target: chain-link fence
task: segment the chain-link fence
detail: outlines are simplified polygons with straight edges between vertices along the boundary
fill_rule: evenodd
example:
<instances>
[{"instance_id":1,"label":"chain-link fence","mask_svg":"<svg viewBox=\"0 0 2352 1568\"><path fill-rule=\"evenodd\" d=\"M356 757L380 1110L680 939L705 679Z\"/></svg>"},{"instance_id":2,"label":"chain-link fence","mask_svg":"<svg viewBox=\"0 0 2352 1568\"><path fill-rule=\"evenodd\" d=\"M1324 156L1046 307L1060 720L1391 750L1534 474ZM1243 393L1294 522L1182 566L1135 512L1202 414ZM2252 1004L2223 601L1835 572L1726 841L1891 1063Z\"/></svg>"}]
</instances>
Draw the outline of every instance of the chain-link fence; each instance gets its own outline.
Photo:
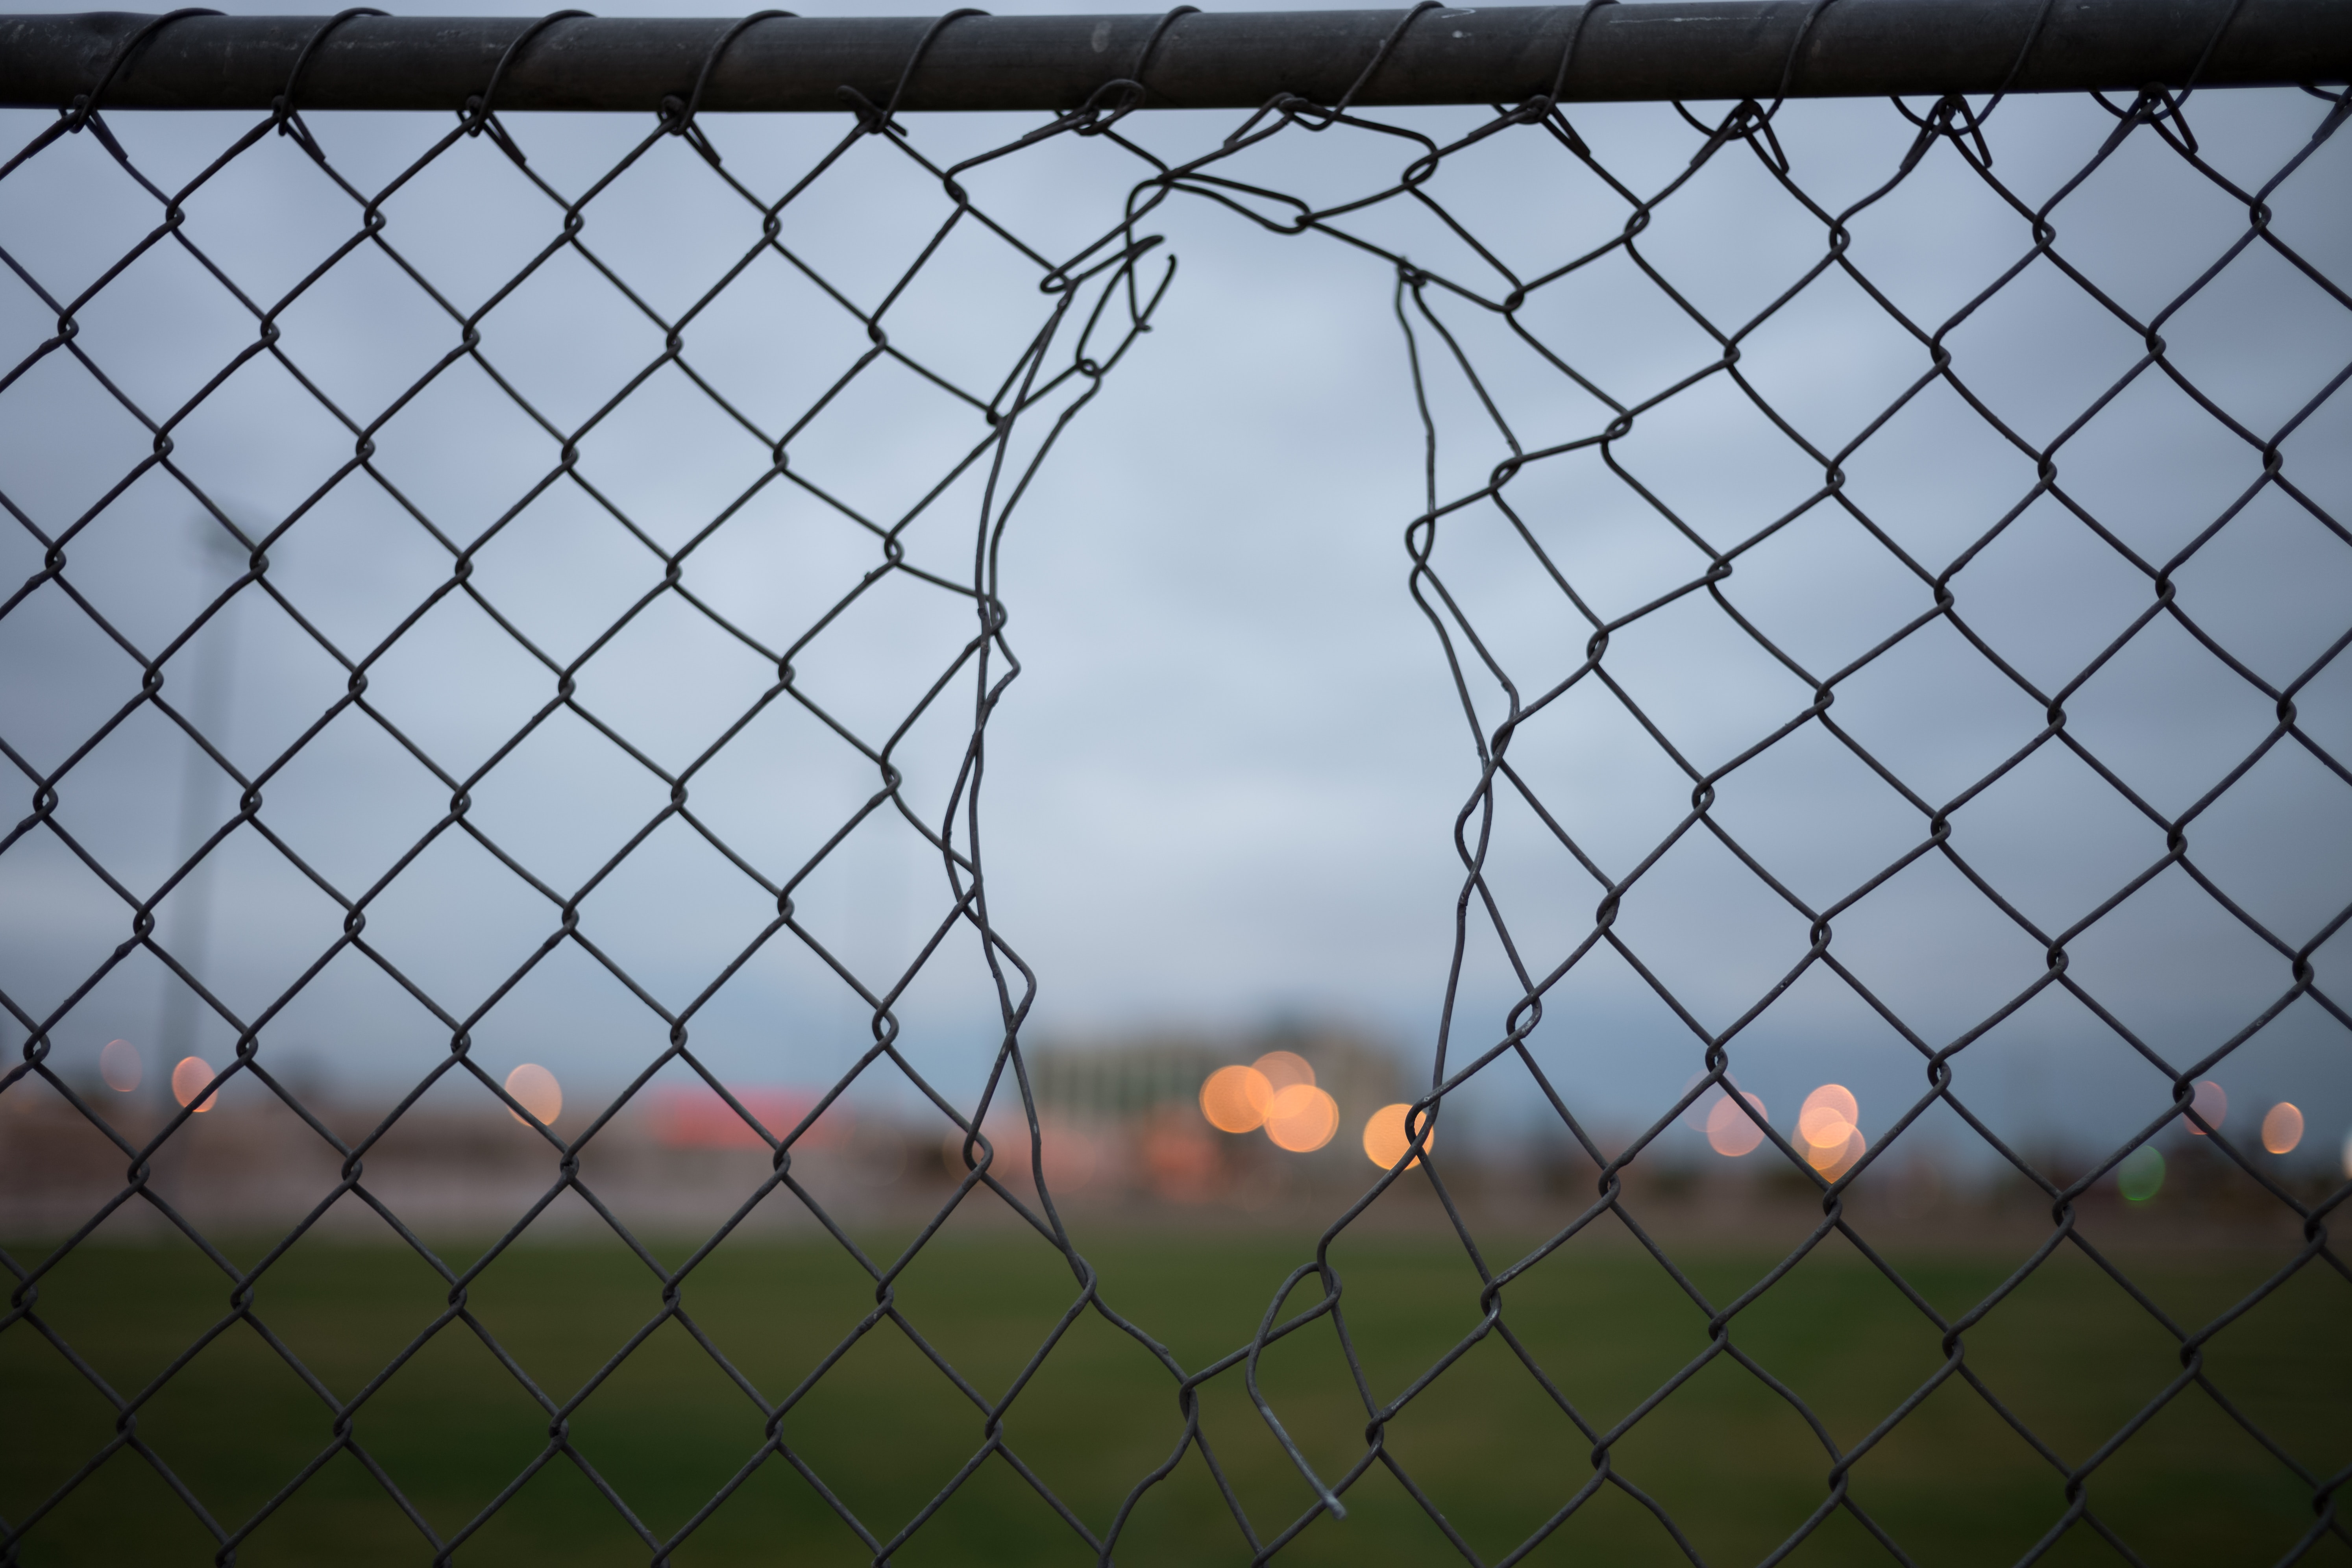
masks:
<instances>
[{"instance_id":1,"label":"chain-link fence","mask_svg":"<svg viewBox=\"0 0 2352 1568\"><path fill-rule=\"evenodd\" d=\"M107 66L0 167L9 689L0 743L30 808L0 838L19 1050L0 1082L16 1398L0 1562L72 1557L92 1497L172 1511L216 1562L268 1560L274 1521L356 1467L399 1514L385 1560L491 1560L501 1513L546 1471L626 1528L624 1556L688 1563L730 1509L784 1474L877 1562L997 1560L959 1500L1008 1477L1077 1562L1155 1552L1154 1490L1206 1477L1188 1497L1235 1562L1395 1544L1334 1532L1384 1477L1433 1527L1399 1560L1575 1552L1580 1521L1630 1504L1642 1544L1619 1561L1940 1561L1874 1498L1924 1463L1921 1486L1965 1511L1970 1472L1951 1448L1903 1449L1957 1395L2031 1455L2045 1505L2003 1559L2167 1561L2169 1544L2103 1502L2106 1478L2192 1405L2222 1484L2290 1498L2296 1517L2241 1560L2329 1562L2352 1548L2338 1505L2347 1272L2327 1218L2347 1191L2326 1150L2352 1020L2330 984L2346 921L2352 371L2341 90L2196 89L2237 7L2167 84L2089 98L2008 96L2032 84L2049 5L1996 40L2008 65L1988 91L1841 105L1806 102L1805 46L1825 6L1782 8L1778 96L1587 108L1568 89L1598 6L1549 16L1549 90L1507 108L1373 115L1382 70L1414 37L1464 25L1423 3L1320 100L1283 92L1234 125L1150 106L1188 9L1091 34L1103 84L1007 136L1000 120L928 121L900 106L969 12L922 29L887 92L842 87L830 116L724 121L702 96L778 13L713 26L656 115L521 116L500 95L571 13L495 36L493 66L454 118L307 108L306 70L360 13L302 25L268 110L110 110L122 71L175 20L100 33ZM1387 1167L1286 1273L1251 1282L1265 1305L1244 1342L1193 1355L1072 1239L1022 1044L1034 998L1055 984L992 919L982 851L987 735L1022 667L1008 627L1007 546L1107 382L1147 398L1153 326L1181 299L1158 226L1184 199L1247 231L1380 271L1401 328L1425 480L1389 497L1465 727L1452 936L1424 1088ZM657 1519L575 1434L587 1411L678 1333L755 1415L731 1471ZM453 1516L371 1434L390 1389L452 1340L531 1403L535 1449ZM357 1212L433 1274L438 1301L357 1379L321 1373L272 1305L273 1277ZM644 1290L634 1329L560 1381L511 1349L483 1286L563 1212L626 1247ZM700 1282L780 1207L853 1263L864 1305L782 1374L697 1314ZM1842 1248L1898 1297L1896 1328L1923 1359L1863 1414L1775 1365L1747 1336L1814 1260ZM811 1444L844 1366L878 1337L912 1346L953 1470L890 1512L864 1501ZM2074 1314L2095 1338L2154 1330L2164 1379L2101 1416L2063 1411L2067 1373L2024 1391L1969 1357L2020 1297L2075 1261L2117 1287ZM1627 1458L1685 1390L1732 1373L1783 1415L1812 1482L1792 1519L1735 1488L1694 1498ZM1160 1380L1150 1443L1117 1486L1077 1499L1020 1434L1039 1388L1107 1324ZM168 1317L134 1381L91 1353L56 1291L100 1240L142 1215L202 1254L205 1310ZM1340 1252L1399 1202L1457 1239L1444 1345L1394 1378L1360 1343L1362 1289L1344 1294ZM766 965L797 965L855 1016L856 1047L820 1093L763 1100L705 1045ZM910 1274L983 1210L1064 1271L1056 1302L1018 1358L971 1373L957 1321L982 1286L902 1299ZM1769 1165L1803 1217L1740 1243L1772 1254L1726 1288L1657 1217L1672 1194L1639 1185L1692 1125L1723 1155ZM1639 1325L1516 1309L1607 1231L1692 1315L1696 1343L1626 1400L1586 1397L1586 1368L1632 1356ZM1990 1284L1955 1293L1885 1240L1922 1179L1914 1151L2030 1189L2032 1218ZM234 1406L153 1436L217 1345L259 1345L302 1385L301 1456L251 1497L192 1480L205 1454L248 1440ZM1498 1364L1534 1405L1487 1407L1511 1447L1542 1451L1553 1479L1500 1523L1448 1501L1444 1437L1410 1438L1450 1383ZM903 1227L865 1225L856 1199L809 1177L845 1106L877 1086L949 1147ZM2125 1204L2166 1179L2216 1193L2210 1228L2251 1247L2261 1266L2225 1300L2184 1310L2133 1252ZM631 1214L624 1142L649 1107L760 1155L688 1247L674 1215ZM1573 1179L1542 1198L1531 1243L1481 1222L1496 1179L1448 1111L1507 1076ZM1773 1115L1750 1082L1791 1014L1870 1035L1898 1109L1865 1119L1851 1093ZM496 1107L510 1185L385 1184L437 1107ZM2112 1075L2021 1133L1971 1068L2005 1052L2099 1057ZM520 1066L533 1018L627 1057L627 1071L559 1129L554 1078ZM1344 1421L1286 1423L1269 1368L1310 1343L1343 1367ZM2312 1086L2252 1131L2210 1089L2241 1062L2280 1051ZM200 1136L244 1115L256 1160L245 1205L207 1206ZM856 913L887 878L872 845L917 858L904 944L862 942ZM1604 1057L1638 1055L1667 1077L1633 1119L1595 1110ZM2287 1369L2250 1396L2210 1361L2217 1342L2262 1336ZM99 1051L131 1001L159 994L158 1047ZM162 1276L132 1252L112 1309L135 1320ZM1770 1526L1763 1551L1717 1544L1709 1521L1750 1513ZM324 1067L373 1073L383 1102L355 1117ZM483 934L494 910L536 933L519 949Z\"/></svg>"}]
</instances>

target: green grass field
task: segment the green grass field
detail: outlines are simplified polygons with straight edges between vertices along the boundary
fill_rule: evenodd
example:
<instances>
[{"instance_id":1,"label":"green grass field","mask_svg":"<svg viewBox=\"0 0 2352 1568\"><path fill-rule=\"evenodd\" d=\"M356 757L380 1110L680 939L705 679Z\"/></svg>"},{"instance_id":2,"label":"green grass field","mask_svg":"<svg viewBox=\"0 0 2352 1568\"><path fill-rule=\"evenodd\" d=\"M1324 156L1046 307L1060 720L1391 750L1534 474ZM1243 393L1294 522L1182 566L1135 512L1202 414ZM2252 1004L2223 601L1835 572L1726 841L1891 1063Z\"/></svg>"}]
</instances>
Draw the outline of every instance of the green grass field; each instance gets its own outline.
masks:
<instances>
[{"instance_id":1,"label":"green grass field","mask_svg":"<svg viewBox=\"0 0 2352 1568\"><path fill-rule=\"evenodd\" d=\"M1830 1460L1805 1422L1745 1369L1718 1358L1616 1444L1616 1468L1670 1510L1708 1564L1758 1563L1822 1500ZM2193 1386L2128 1440L2089 1482L2092 1508L2148 1564L2273 1563L2312 1522L2310 1490ZM2143 1310L2080 1260L2062 1255L1969 1336L1967 1363L2069 1464L2095 1451L2179 1372L2177 1347ZM1487 1562L1507 1554L1591 1477L1590 1445L1491 1338L1445 1373L1391 1426L1391 1450ZM1922 1568L2015 1562L2065 1510L2062 1477L1964 1385L1948 1382L1853 1469L1852 1494ZM850 1352L784 1421L785 1438L849 1507L886 1539L919 1510L981 1442L977 1410L887 1322ZM663 1326L572 1415L571 1441L656 1537L677 1531L761 1445L762 1417L675 1321ZM452 1325L383 1384L355 1418L361 1442L439 1531L454 1536L545 1447L548 1417L464 1325ZM1823 1251L1738 1318L1733 1342L1811 1403L1835 1442L1858 1441L1940 1364L1933 1328L1851 1252ZM1618 1422L1706 1344L1704 1315L1641 1253L1591 1245L1561 1253L1511 1290L1507 1321L1596 1426ZM328 1407L241 1323L212 1342L142 1410L136 1429L212 1513L234 1529L329 1444ZM1013 1447L1097 1531L1180 1434L1172 1381L1136 1345L1089 1316L1073 1330L1006 1419ZM2209 1346L2211 1379L2310 1472L2329 1475L2352 1458L2352 1292L2326 1267L2306 1270ZM651 1276L615 1245L521 1246L483 1273L470 1303L539 1387L566 1401L661 1305ZM788 1392L871 1304L871 1288L829 1243L734 1243L691 1277L684 1300L700 1327L771 1399ZM43 1282L41 1317L119 1391L140 1389L226 1310L225 1279L187 1247L89 1247ZM442 1285L402 1251L309 1240L264 1278L259 1315L339 1397L353 1395L442 1306ZM898 1303L951 1362L992 1398L1009 1384L1074 1291L1066 1268L1041 1244L1009 1233L934 1245L903 1278ZM1189 1367L1243 1344L1304 1242L1137 1233L1090 1246L1113 1303L1160 1332ZM1476 1281L1457 1250L1436 1239L1352 1238L1337 1250L1350 1325L1375 1396L1391 1398L1475 1321ZM0 1510L13 1524L110 1440L110 1409L29 1323L0 1331ZM118 1451L20 1546L24 1564L210 1563L217 1546L145 1461ZM431 1551L358 1461L337 1456L239 1548L240 1564L426 1563ZM677 1549L677 1564L861 1563L869 1555L798 1473L772 1458ZM892 1561L899 1564L1080 1564L1092 1554L1004 1461L990 1459ZM653 1555L567 1458L541 1468L456 1557L482 1564L644 1563ZM1328 1477L1362 1453L1363 1412L1327 1324L1270 1350L1262 1384L1286 1424ZM1459 1558L1394 1479L1377 1467L1348 1494L1349 1517L1314 1522L1281 1562L1432 1564ZM1130 1564L1246 1563L1249 1555L1196 1453L1139 1506L1117 1555ZM1265 1433L1234 1372L1206 1390L1203 1425L1263 1537L1283 1529L1310 1497ZM1629 1565L1687 1561L1649 1512L1607 1487L1528 1559ZM2133 1259L2133 1275L2179 1322L2208 1321L2276 1263L2178 1254ZM2014 1260L1907 1258L1906 1272L1942 1310L1958 1311L2000 1280ZM1832 1517L1789 1561L1822 1564L1893 1562L1851 1516ZM1718 1300L1735 1296L1767 1263L1719 1251L1696 1258L1693 1277ZM2078 1526L2044 1562L2119 1562L2112 1548ZM2352 1563L2341 1538L2322 1541L2306 1562Z\"/></svg>"}]
</instances>

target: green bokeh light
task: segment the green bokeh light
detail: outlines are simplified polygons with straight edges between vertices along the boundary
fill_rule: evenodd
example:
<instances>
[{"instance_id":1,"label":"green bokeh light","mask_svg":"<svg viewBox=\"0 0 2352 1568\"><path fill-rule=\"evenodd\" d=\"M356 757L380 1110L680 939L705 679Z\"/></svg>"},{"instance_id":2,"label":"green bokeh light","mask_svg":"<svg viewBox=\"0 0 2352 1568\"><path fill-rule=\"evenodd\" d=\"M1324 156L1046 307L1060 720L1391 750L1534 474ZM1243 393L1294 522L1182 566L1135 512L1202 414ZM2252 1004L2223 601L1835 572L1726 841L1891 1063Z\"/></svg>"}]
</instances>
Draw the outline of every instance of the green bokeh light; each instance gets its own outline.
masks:
<instances>
[{"instance_id":1,"label":"green bokeh light","mask_svg":"<svg viewBox=\"0 0 2352 1568\"><path fill-rule=\"evenodd\" d=\"M2116 1177L2122 1194L2129 1202L2141 1203L2152 1199L2161 1188L2165 1173L2165 1161L2160 1152L2152 1146L2143 1145L2126 1157L2117 1167Z\"/></svg>"}]
</instances>

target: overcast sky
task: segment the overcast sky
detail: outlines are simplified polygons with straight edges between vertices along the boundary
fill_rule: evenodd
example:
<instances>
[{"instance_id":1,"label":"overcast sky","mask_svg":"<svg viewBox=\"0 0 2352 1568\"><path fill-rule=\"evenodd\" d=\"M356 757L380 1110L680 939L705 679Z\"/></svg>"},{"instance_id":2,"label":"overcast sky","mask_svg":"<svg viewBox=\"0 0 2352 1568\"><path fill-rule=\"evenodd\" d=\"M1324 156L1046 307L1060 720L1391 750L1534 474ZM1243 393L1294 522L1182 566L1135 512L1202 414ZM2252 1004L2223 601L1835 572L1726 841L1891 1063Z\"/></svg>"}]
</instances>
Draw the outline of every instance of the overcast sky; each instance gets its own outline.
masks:
<instances>
[{"instance_id":1,"label":"overcast sky","mask_svg":"<svg viewBox=\"0 0 2352 1568\"><path fill-rule=\"evenodd\" d=\"M1427 1070L1461 878L1450 835L1477 774L1470 732L1433 629L1406 591L1424 458L1391 269L1319 237L1281 237L1192 197L1150 215L1179 268L1154 323L1078 415L1013 515L1001 558L1022 672L990 728L983 828L993 921L1040 976L1033 1038L1286 1018L1356 1022ZM1612 452L1650 500L1589 451L1533 465L1506 492L1531 535L1596 614L1620 616L1706 570L1663 514L1724 550L1751 537L1821 484L1822 469L1717 374L1639 419ZM2253 1020L2289 984L2287 967L2177 868L2070 943L2071 973L2153 1048L2186 1062ZM2274 722L2273 701L2160 619L2065 701L2070 731L2160 814L2184 810L2244 760ZM1954 816L1952 842L2046 931L2083 919L2165 853L2162 832L2082 762L2051 745ZM1929 857L1844 913L1832 949L1931 1046L1949 1043L2030 984L2042 952L1939 858ZM2061 485L2124 544L2161 563L2259 476L2260 455L2152 372L2069 438ZM2352 544L2268 489L2178 573L2179 602L2273 686L2300 678L2352 625ZM2352 788L2291 740L2274 748L2188 831L2198 866L2284 941L2310 942L2352 899ZM1952 581L1958 608L2046 693L2080 671L2150 603L2151 586L2114 548L2050 499L2029 510ZM1806 921L1704 834L1688 837L1629 896L1615 926L1703 1027L1721 1030L1762 998L1807 945ZM2041 708L1947 626L1935 625L1840 686L1832 716L1931 803L1946 803L2034 736ZM1714 815L1793 893L1819 908L1916 846L1926 823L1813 725L1730 775ZM2259 247L2163 333L2198 388L2252 428L2277 430L2352 361L2352 311ZM1819 506L1741 557L1724 597L1816 678L1841 668L1932 605L1932 591L1848 512ZM1603 666L1694 765L1718 767L1794 718L1811 689L1703 593L1617 634ZM2028 458L1945 388L1930 388L1844 465L1848 495L1931 574L1980 537L2034 482ZM473 821L550 885L575 889L658 809L667 787L570 714L558 714L474 791ZM682 1007L761 930L773 902L674 822L583 904L583 927L667 1006ZM2144 318L2210 266L2244 218L2151 136L2140 133L2056 214L2060 251ZM2033 443L2073 424L2136 361L2139 341L2047 264L2036 266L1950 337L1955 368ZM1689 807L1688 779L1590 679L1525 726L1510 757L1609 877L1636 867ZM1728 147L1662 209L1642 248L1693 305L1727 331L1785 289L1823 250L1823 231L1744 147ZM455 1014L469 1013L553 928L552 906L451 834L407 869L368 916L371 940ZM376 725L346 713L272 782L262 816L347 894L356 896L438 818L448 795ZM682 767L755 702L773 674L673 596L658 601L581 670L580 699L657 764ZM481 551L473 584L559 662L578 657L662 572L593 496L559 483ZM2053 993L1969 1047L1959 1087L2028 1139L2137 1126L2169 1086L2108 1029ZM706 527L766 466L765 448L666 370L582 446L581 474L664 548ZM470 364L458 365L378 437L378 468L454 539L470 542L554 465L557 443ZM457 599L409 631L370 673L369 699L455 775L488 757L551 692L552 679L484 616ZM448 554L364 474L341 484L273 551L270 579L357 658L446 578ZM1808 440L1849 442L1926 369L1927 353L1833 274L1742 343L1754 388ZM872 788L872 769L789 699L770 705L692 786L691 801L772 879L789 875ZM562 428L574 428L660 352L660 331L577 256L564 255L487 318L483 354ZM877 559L872 538L806 490L772 484L696 552L688 587L781 649ZM1948 144L1854 225L1853 255L1894 302L1932 329L2021 256L2030 242ZM763 258L686 337L688 360L771 436L781 433L863 348L862 331L773 256ZM1700 1047L1620 958L1597 949L1550 995L1537 1047L1600 1122L1624 1127L1659 1113L1697 1068ZM791 444L794 473L867 516L894 521L985 433L977 416L888 364L861 378ZM759 216L675 140L600 194L582 239L657 311L676 311L757 238ZM331 660L278 608L249 595L172 663L167 689L251 772L283 752L344 686ZM561 213L486 141L466 142L386 205L386 237L460 310L472 310L559 230ZM284 313L283 349L323 392L371 421L456 341L456 328L388 259L363 248ZM175 432L175 459L226 510L274 528L351 450L351 437L267 360L218 390ZM253 318L185 256L167 247L119 279L81 313L79 343L125 393L159 414L186 398L253 338ZM69 551L68 577L137 647L152 652L235 573L198 542L197 508L152 474L109 506ZM68 526L136 461L147 437L62 355L0 394L0 489L40 528ZM1451 162L1428 189L1507 266L1535 276L1617 232L1625 204L1533 131ZM970 602L903 576L890 580L793 659L814 700L878 742L956 656ZM1916 1053L1816 967L1734 1046L1735 1072L1791 1122L1799 1098L1824 1077L1852 1084L1874 1133L1920 1090ZM0 738L47 771L134 694L137 668L54 588L0 618ZM694 1041L745 1083L828 1081L866 1026L846 991L787 934L752 959L693 1025ZM358 209L273 138L190 202L186 233L255 299L273 302L356 224ZM966 225L889 317L892 341L986 398L1047 318L1035 268ZM788 210L784 241L847 297L870 308L946 215L937 184L869 141ZM1620 256L1536 296L1527 328L1622 405L1654 395L1717 350ZM156 207L83 135L0 181L0 243L60 296L85 284L156 220ZM1590 626L1492 507L1450 515L1436 567L1525 700L1583 658ZM560 949L475 1032L486 1065L538 1058L575 1082L614 1085L660 1048L666 1027L574 948ZM45 1016L128 929L123 905L45 833L0 856L0 982L19 1008ZM60 784L58 818L141 897L171 864L183 835L187 748L151 711ZM341 912L249 833L223 849L205 962L241 1009L274 997L334 941ZM902 966L946 909L937 857L878 822L853 837L797 900L800 913L861 974ZM273 1058L379 1087L413 1079L448 1048L446 1028L347 953L265 1036ZM1044 255L1060 257L1111 222L1142 165L1102 142L1056 142L970 176L978 205ZM1499 812L1490 872L1525 962L1549 972L1590 931L1602 891L1528 810ZM2303 1103L2323 1144L2352 1122L2347 1032L2298 1002L2216 1075L2252 1119L2279 1098ZM1432 294L1497 408L1529 449L1604 427L1609 410L1511 338L1497 317ZM1796 179L1834 210L1888 178L1910 129L1883 102L1794 103L1778 126ZM993 1034L992 1001L961 932L901 1007L911 1054L969 1094ZM2089 100L2011 100L1993 122L1996 174L2042 201L2091 155L2114 122ZM1392 180L1412 145L1363 132L1286 133L1232 169L1319 202ZM2201 95L2191 110L2207 158L2257 184L2309 135L2326 107L2298 93ZM2332 142L2273 198L2274 230L2338 284L2352 277L2346 143ZM1421 322L1440 490L1465 494L1507 450L1495 422ZM1701 139L1661 106L1578 108L1601 161L1636 192L1664 185ZM562 192L582 191L646 130L635 120L513 116L533 171ZM835 121L717 120L727 171L771 200L845 128ZM2338 392L2283 442L2283 473L2339 521L2352 516L2352 393ZM58 1031L60 1060L167 1030L143 957L93 991ZM447 128L438 117L311 118L336 166L373 189ZM1428 211L1402 202L1347 220L1352 229L1492 299L1507 287ZM165 184L184 179L250 117L110 117L133 157ZM909 798L936 816L971 710L967 678L909 734ZM978 474L932 504L908 533L908 561L968 583ZM1490 936L1473 937L1453 1049L1483 1050L1517 993ZM2352 673L2339 659L2296 698L2303 731L2352 758ZM1008 117L912 121L915 143L943 163L1034 121ZM1197 153L1239 116L1171 113L1129 122L1166 154ZM21 283L0 278L6 362L42 341L54 318ZM38 542L13 522L0 578L37 570ZM2321 987L2347 991L2345 933L2315 957ZM1033 412L1011 446L1025 458L1058 403ZM1496 682L1473 677L1482 725L1502 713ZM1389 117L1443 135L1467 112ZM0 135L21 143L43 117L9 112Z\"/></svg>"}]
</instances>

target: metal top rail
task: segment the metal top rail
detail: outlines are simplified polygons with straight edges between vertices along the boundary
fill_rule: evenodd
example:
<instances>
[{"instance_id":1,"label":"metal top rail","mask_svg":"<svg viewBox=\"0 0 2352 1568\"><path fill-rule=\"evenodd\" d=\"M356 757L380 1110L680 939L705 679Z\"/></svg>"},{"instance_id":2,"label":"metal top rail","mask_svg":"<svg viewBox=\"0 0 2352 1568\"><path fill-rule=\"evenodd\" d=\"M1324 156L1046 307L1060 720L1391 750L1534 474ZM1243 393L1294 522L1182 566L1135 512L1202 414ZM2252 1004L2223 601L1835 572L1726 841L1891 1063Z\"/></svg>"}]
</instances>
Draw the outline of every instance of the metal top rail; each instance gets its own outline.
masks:
<instances>
[{"instance_id":1,"label":"metal top rail","mask_svg":"<svg viewBox=\"0 0 2352 1568\"><path fill-rule=\"evenodd\" d=\"M1568 61L1559 97L1573 100L1750 98L2140 89L2145 86L2338 84L2352 77L2352 3L2321 0L1652 0L1639 4L1420 11L1372 10L901 18L772 16L740 27L731 20L615 18L157 16L116 13L0 17L0 105L61 107L100 88L105 108L268 109L286 91L298 62L302 109L457 110L496 80L499 110L649 110L690 93L709 63L699 107L714 110L841 110L844 88L911 110L1068 110L1113 79L1141 78L1150 107L1248 108L1286 93L1332 104L1378 60L1352 100L1359 104L1507 103L1550 92Z\"/></svg>"}]
</instances>

